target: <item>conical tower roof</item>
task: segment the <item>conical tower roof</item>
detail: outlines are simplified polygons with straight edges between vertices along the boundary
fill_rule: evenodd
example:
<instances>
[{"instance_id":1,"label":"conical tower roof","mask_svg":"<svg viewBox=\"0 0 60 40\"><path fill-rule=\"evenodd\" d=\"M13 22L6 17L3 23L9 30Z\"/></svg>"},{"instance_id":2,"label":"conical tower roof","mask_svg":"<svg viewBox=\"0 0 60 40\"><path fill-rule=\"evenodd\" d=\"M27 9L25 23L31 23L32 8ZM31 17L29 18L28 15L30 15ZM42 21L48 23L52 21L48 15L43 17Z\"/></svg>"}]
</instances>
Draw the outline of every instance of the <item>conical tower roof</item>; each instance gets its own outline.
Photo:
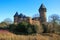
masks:
<instances>
[{"instance_id":1,"label":"conical tower roof","mask_svg":"<svg viewBox=\"0 0 60 40\"><path fill-rule=\"evenodd\" d=\"M40 8L47 8L43 5L45 4L41 4Z\"/></svg>"},{"instance_id":2,"label":"conical tower roof","mask_svg":"<svg viewBox=\"0 0 60 40\"><path fill-rule=\"evenodd\" d=\"M18 16L18 12L16 12L14 16L14 17Z\"/></svg>"},{"instance_id":3,"label":"conical tower roof","mask_svg":"<svg viewBox=\"0 0 60 40\"><path fill-rule=\"evenodd\" d=\"M46 13L46 8L42 3L39 9L39 13L41 11L45 11Z\"/></svg>"},{"instance_id":4,"label":"conical tower roof","mask_svg":"<svg viewBox=\"0 0 60 40\"><path fill-rule=\"evenodd\" d=\"M19 16L21 18L23 18L23 14L21 12Z\"/></svg>"}]
</instances>

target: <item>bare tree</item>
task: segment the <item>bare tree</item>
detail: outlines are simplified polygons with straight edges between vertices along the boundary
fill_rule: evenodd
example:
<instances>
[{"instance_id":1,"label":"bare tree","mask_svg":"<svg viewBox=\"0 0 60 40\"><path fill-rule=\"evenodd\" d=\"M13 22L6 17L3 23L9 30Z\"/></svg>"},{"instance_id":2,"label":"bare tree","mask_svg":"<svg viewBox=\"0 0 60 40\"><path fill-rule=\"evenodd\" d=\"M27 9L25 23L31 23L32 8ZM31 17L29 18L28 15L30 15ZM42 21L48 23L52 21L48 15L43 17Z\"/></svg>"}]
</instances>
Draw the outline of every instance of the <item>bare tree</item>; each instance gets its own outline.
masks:
<instances>
[{"instance_id":1,"label":"bare tree","mask_svg":"<svg viewBox=\"0 0 60 40\"><path fill-rule=\"evenodd\" d=\"M10 18L6 18L5 20L0 23L0 27L6 27L10 24L12 24L12 20Z\"/></svg>"},{"instance_id":2,"label":"bare tree","mask_svg":"<svg viewBox=\"0 0 60 40\"><path fill-rule=\"evenodd\" d=\"M35 14L34 13L33 18L35 17L39 17L39 14Z\"/></svg>"},{"instance_id":3,"label":"bare tree","mask_svg":"<svg viewBox=\"0 0 60 40\"><path fill-rule=\"evenodd\" d=\"M12 20L10 18L6 18L6 20L5 18L3 22L4 22L8 24L12 24Z\"/></svg>"},{"instance_id":4,"label":"bare tree","mask_svg":"<svg viewBox=\"0 0 60 40\"><path fill-rule=\"evenodd\" d=\"M58 22L60 19L59 15L55 14L51 14L53 15L49 16L49 20L53 27L52 29L54 29L51 31L55 32L55 27L57 26Z\"/></svg>"}]
</instances>

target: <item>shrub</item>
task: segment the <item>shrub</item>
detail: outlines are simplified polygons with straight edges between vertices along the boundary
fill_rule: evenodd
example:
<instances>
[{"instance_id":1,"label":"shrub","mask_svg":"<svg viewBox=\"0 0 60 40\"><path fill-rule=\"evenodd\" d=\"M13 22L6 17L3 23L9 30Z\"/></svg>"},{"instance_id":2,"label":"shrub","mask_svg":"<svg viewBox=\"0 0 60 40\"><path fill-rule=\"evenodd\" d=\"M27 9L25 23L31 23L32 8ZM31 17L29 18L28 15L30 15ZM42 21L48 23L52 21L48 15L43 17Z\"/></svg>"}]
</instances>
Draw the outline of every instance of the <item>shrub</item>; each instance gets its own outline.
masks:
<instances>
[{"instance_id":1,"label":"shrub","mask_svg":"<svg viewBox=\"0 0 60 40\"><path fill-rule=\"evenodd\" d=\"M37 28L36 30L37 26L36 25L32 25L26 22L22 22L16 25L13 24L9 25L9 31L10 31L16 34L28 34L37 33Z\"/></svg>"}]
</instances>

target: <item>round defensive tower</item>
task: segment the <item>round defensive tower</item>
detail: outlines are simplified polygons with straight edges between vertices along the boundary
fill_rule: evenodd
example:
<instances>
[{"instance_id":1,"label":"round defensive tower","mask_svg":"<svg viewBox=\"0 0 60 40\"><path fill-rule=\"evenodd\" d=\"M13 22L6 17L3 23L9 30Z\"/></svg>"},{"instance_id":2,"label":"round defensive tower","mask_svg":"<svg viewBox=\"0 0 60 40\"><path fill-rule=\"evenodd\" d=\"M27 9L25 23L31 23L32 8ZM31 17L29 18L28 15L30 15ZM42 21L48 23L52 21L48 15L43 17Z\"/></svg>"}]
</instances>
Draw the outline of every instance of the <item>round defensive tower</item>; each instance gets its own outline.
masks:
<instances>
[{"instance_id":1,"label":"round defensive tower","mask_svg":"<svg viewBox=\"0 0 60 40\"><path fill-rule=\"evenodd\" d=\"M39 9L40 19L41 23L45 23L46 21L46 8L42 3Z\"/></svg>"}]
</instances>

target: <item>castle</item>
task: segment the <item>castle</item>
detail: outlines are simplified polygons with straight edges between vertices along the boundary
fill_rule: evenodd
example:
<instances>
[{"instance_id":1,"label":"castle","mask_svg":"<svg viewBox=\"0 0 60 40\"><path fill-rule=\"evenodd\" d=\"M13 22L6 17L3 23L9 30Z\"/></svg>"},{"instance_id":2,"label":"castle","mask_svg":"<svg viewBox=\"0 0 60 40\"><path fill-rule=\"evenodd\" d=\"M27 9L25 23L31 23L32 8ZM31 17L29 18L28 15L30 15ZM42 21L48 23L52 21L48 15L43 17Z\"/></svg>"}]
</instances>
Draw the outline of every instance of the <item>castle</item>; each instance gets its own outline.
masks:
<instances>
[{"instance_id":1,"label":"castle","mask_svg":"<svg viewBox=\"0 0 60 40\"><path fill-rule=\"evenodd\" d=\"M35 24L39 25L40 27L40 24L45 24L46 22L46 8L42 3L41 5L38 11L39 11L40 17L36 17L34 18L28 17L22 14L22 12L19 16L17 11L16 14L14 16L14 24L17 24L24 21L34 25Z\"/></svg>"}]
</instances>

